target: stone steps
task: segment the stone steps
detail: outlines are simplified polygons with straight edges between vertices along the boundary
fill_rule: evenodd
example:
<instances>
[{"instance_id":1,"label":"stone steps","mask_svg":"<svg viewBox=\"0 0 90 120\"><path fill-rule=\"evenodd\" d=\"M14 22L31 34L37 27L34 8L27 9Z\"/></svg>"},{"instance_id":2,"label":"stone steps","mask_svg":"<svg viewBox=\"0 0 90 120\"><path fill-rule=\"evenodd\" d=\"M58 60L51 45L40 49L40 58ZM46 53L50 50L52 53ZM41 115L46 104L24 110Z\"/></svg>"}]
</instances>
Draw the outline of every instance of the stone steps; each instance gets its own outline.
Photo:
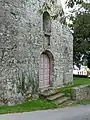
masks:
<instances>
[{"instance_id":1,"label":"stone steps","mask_svg":"<svg viewBox=\"0 0 90 120\"><path fill-rule=\"evenodd\" d=\"M57 90L49 89L51 90L45 90L45 91L40 93L39 96L43 98L48 98L46 97L52 96L56 94L61 93Z\"/></svg>"},{"instance_id":2,"label":"stone steps","mask_svg":"<svg viewBox=\"0 0 90 120\"><path fill-rule=\"evenodd\" d=\"M55 94L48 97L47 96L47 100L48 100L52 101L62 97L65 95L62 93L57 93Z\"/></svg>"},{"instance_id":3,"label":"stone steps","mask_svg":"<svg viewBox=\"0 0 90 120\"><path fill-rule=\"evenodd\" d=\"M67 97L64 96L64 97L57 99L54 101L57 105L59 105L69 100L71 98Z\"/></svg>"},{"instance_id":4,"label":"stone steps","mask_svg":"<svg viewBox=\"0 0 90 120\"><path fill-rule=\"evenodd\" d=\"M71 97L66 97L65 94L61 93L59 92L61 91L51 89L50 90L46 90L43 92L42 92L39 94L40 98L43 98L50 101L53 101L55 104L60 105L69 100L70 98Z\"/></svg>"}]
</instances>

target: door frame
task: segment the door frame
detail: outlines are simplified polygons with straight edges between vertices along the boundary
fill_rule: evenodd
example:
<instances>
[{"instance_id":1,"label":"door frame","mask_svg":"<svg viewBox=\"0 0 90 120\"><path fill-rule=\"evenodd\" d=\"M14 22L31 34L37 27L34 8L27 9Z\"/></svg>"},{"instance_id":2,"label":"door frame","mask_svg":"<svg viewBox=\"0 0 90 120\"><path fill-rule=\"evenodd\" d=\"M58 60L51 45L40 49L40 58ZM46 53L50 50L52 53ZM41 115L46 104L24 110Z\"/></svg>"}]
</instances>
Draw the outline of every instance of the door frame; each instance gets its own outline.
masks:
<instances>
[{"instance_id":1,"label":"door frame","mask_svg":"<svg viewBox=\"0 0 90 120\"><path fill-rule=\"evenodd\" d=\"M41 56L43 54L47 55L50 61L49 63L50 63L50 73L49 74L50 74L50 86L47 87L40 87L40 83L39 83L39 89L45 89L45 88L48 88L53 86L53 78L54 78L54 58L51 52L47 50L45 50L44 52L41 53L40 58L41 59ZM40 62L39 62L39 82L40 82ZM40 60L39 61L40 61Z\"/></svg>"}]
</instances>

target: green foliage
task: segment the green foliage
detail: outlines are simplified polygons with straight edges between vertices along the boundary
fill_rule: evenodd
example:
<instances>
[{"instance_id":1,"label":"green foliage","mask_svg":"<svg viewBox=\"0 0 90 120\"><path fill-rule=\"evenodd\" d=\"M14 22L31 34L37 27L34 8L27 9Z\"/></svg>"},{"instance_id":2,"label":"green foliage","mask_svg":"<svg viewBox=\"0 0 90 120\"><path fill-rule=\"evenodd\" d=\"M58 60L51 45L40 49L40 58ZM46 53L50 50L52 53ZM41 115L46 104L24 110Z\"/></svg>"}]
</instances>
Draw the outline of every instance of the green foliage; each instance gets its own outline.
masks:
<instances>
[{"instance_id":1,"label":"green foliage","mask_svg":"<svg viewBox=\"0 0 90 120\"><path fill-rule=\"evenodd\" d=\"M89 42L90 37L89 39L90 35L90 14L88 14L84 13L84 14L77 15L77 16L73 22L72 28L74 32L73 34L74 38L74 45L73 43L74 47L74 60L77 64L77 61L79 61L82 55L85 54L86 54L87 51L89 51L90 45L90 40Z\"/></svg>"},{"instance_id":2,"label":"green foliage","mask_svg":"<svg viewBox=\"0 0 90 120\"><path fill-rule=\"evenodd\" d=\"M74 50L74 62L78 64L79 62L80 64L80 60L83 54L85 59L85 56L88 61L89 64L90 62L90 54L87 53L90 51L90 3L81 2L80 5L81 3L81 7L80 7L81 9L78 10L80 11L75 11L76 16L71 16L72 24L69 24L69 25L73 31L74 42L73 46L74 44L73 48L74 48L73 52ZM81 10L82 9L83 7L83 10ZM71 1L73 0L69 0Z\"/></svg>"},{"instance_id":3,"label":"green foliage","mask_svg":"<svg viewBox=\"0 0 90 120\"><path fill-rule=\"evenodd\" d=\"M85 12L89 11L87 12L90 12L90 3L87 3L83 2L82 5L85 9L86 11Z\"/></svg>"},{"instance_id":4,"label":"green foliage","mask_svg":"<svg viewBox=\"0 0 90 120\"><path fill-rule=\"evenodd\" d=\"M66 3L68 6L69 7L73 8L74 5L80 4L84 1L82 0L67 0Z\"/></svg>"}]
</instances>

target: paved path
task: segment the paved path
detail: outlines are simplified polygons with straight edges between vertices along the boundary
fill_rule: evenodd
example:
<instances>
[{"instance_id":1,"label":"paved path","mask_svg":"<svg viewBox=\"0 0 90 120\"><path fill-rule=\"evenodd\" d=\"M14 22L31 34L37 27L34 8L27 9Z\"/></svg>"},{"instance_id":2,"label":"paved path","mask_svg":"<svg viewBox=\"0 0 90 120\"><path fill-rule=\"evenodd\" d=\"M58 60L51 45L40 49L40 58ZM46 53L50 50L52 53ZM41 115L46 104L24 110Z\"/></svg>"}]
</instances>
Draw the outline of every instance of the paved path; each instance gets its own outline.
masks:
<instances>
[{"instance_id":1,"label":"paved path","mask_svg":"<svg viewBox=\"0 0 90 120\"><path fill-rule=\"evenodd\" d=\"M48 110L40 111L32 112L20 113L12 114L4 115L0 115L0 120L90 120L90 105L81 105L81 106L66 108L57 109L53 110Z\"/></svg>"}]
</instances>

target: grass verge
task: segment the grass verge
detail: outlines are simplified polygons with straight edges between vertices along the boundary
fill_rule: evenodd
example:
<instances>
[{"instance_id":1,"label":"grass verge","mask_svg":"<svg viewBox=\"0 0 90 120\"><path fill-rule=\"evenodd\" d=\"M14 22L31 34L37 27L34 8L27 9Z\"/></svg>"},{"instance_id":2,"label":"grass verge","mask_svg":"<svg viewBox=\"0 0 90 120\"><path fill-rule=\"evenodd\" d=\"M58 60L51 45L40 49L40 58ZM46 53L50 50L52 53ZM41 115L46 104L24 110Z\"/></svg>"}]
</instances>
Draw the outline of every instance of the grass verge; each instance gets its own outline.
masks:
<instances>
[{"instance_id":1,"label":"grass verge","mask_svg":"<svg viewBox=\"0 0 90 120\"><path fill-rule=\"evenodd\" d=\"M0 107L0 114L12 113L23 112L27 112L39 110L53 109L59 107L57 105L52 102L48 102L47 100L35 99L37 100L25 101L23 104L19 104L14 106L4 106Z\"/></svg>"},{"instance_id":2,"label":"grass verge","mask_svg":"<svg viewBox=\"0 0 90 120\"><path fill-rule=\"evenodd\" d=\"M83 105L81 104L85 105L90 104L90 100L80 100L82 101L77 101L76 104L78 104Z\"/></svg>"}]
</instances>

